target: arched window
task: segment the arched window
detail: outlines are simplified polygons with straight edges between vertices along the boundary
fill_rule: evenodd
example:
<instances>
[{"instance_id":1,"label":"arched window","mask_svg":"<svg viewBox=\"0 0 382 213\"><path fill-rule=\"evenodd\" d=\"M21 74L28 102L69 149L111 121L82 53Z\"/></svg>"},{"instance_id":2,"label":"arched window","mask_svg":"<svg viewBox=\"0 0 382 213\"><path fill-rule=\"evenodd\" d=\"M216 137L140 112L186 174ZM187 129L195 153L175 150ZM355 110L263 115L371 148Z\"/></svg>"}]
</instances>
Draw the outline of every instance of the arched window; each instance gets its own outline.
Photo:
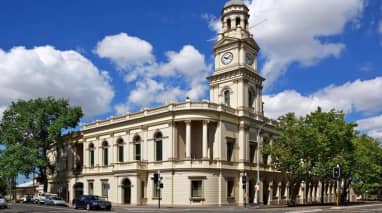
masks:
<instances>
[{"instance_id":1,"label":"arched window","mask_svg":"<svg viewBox=\"0 0 382 213\"><path fill-rule=\"evenodd\" d=\"M139 135L135 135L137 136L134 136L133 141L135 145L135 160L141 160L141 139Z\"/></svg>"},{"instance_id":2,"label":"arched window","mask_svg":"<svg viewBox=\"0 0 382 213\"><path fill-rule=\"evenodd\" d=\"M231 19L228 18L227 21L227 25L229 31L231 28Z\"/></svg>"},{"instance_id":3,"label":"arched window","mask_svg":"<svg viewBox=\"0 0 382 213\"><path fill-rule=\"evenodd\" d=\"M89 164L91 165L89 165L92 169L94 166L94 158L95 160L94 156L94 152L95 152L94 148L94 144L90 143L92 144L89 144Z\"/></svg>"},{"instance_id":4,"label":"arched window","mask_svg":"<svg viewBox=\"0 0 382 213\"><path fill-rule=\"evenodd\" d=\"M224 94L224 104L228 106L230 106L230 91L229 90L225 90L223 94Z\"/></svg>"},{"instance_id":5,"label":"arched window","mask_svg":"<svg viewBox=\"0 0 382 213\"><path fill-rule=\"evenodd\" d=\"M254 95L255 93L253 89L254 88L249 88L248 91L248 107L253 107L253 104L255 95Z\"/></svg>"},{"instance_id":6,"label":"arched window","mask_svg":"<svg viewBox=\"0 0 382 213\"><path fill-rule=\"evenodd\" d=\"M244 28L247 29L248 27L248 19L245 19L244 22Z\"/></svg>"},{"instance_id":7,"label":"arched window","mask_svg":"<svg viewBox=\"0 0 382 213\"><path fill-rule=\"evenodd\" d=\"M103 159L103 165L106 166L108 165L108 145L107 141L105 141L102 143Z\"/></svg>"},{"instance_id":8,"label":"arched window","mask_svg":"<svg viewBox=\"0 0 382 213\"><path fill-rule=\"evenodd\" d=\"M118 149L118 160L119 162L123 162L124 160L124 143L123 139L119 138L121 139L118 139L117 143Z\"/></svg>"},{"instance_id":9,"label":"arched window","mask_svg":"<svg viewBox=\"0 0 382 213\"><path fill-rule=\"evenodd\" d=\"M236 27L242 26L241 25L241 21L240 17L237 17L236 20Z\"/></svg>"},{"instance_id":10,"label":"arched window","mask_svg":"<svg viewBox=\"0 0 382 213\"><path fill-rule=\"evenodd\" d=\"M155 160L158 161L162 161L163 159L163 152L162 148L163 150L162 134L161 132L157 132L157 134L156 132L154 136L155 146Z\"/></svg>"}]
</instances>

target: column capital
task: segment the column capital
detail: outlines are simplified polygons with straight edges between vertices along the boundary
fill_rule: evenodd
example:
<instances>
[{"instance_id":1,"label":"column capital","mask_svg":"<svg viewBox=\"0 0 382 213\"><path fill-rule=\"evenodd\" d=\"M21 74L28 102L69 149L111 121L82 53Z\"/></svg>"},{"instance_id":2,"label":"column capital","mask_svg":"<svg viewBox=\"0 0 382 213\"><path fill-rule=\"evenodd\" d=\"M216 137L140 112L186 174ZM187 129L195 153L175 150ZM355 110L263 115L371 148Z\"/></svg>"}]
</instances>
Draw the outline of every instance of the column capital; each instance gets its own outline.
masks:
<instances>
[{"instance_id":1,"label":"column capital","mask_svg":"<svg viewBox=\"0 0 382 213\"><path fill-rule=\"evenodd\" d=\"M185 120L183 121L187 124L191 124L191 120Z\"/></svg>"},{"instance_id":2,"label":"column capital","mask_svg":"<svg viewBox=\"0 0 382 213\"><path fill-rule=\"evenodd\" d=\"M211 121L206 119L204 121L203 119L203 124L207 124Z\"/></svg>"}]
</instances>

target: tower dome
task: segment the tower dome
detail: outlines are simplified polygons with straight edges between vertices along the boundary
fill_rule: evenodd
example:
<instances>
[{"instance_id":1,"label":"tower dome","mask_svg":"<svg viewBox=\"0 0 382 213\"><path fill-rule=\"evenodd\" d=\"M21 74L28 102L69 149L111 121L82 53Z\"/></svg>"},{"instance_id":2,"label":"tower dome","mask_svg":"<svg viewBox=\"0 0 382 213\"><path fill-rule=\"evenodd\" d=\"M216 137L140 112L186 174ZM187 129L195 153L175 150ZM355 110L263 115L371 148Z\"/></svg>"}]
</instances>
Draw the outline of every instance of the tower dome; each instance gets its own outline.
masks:
<instances>
[{"instance_id":1,"label":"tower dome","mask_svg":"<svg viewBox=\"0 0 382 213\"><path fill-rule=\"evenodd\" d=\"M231 0L227 2L226 3L224 6L224 7L228 7L234 5L246 5L240 0Z\"/></svg>"}]
</instances>

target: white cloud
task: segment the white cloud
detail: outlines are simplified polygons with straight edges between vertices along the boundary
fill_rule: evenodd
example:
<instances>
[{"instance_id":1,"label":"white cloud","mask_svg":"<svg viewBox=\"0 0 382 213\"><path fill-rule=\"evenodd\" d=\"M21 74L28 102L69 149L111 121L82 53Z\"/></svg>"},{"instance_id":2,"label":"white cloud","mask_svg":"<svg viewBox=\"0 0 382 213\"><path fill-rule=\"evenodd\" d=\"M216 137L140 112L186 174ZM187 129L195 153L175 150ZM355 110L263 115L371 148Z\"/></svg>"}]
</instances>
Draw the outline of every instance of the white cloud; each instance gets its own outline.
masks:
<instances>
[{"instance_id":1,"label":"white cloud","mask_svg":"<svg viewBox=\"0 0 382 213\"><path fill-rule=\"evenodd\" d=\"M250 23L251 31L262 49L262 53L266 60L261 72L266 78L265 86L268 87L282 75L287 69L290 64L297 63L303 66L311 66L328 57L339 57L345 47L344 43L333 41L323 41L323 40L342 33L347 23L352 23L359 26L359 19L362 13L364 6L363 0L351 0L341 1L325 0L317 1L295 0L253 0L248 3L250 11ZM212 18L210 26L215 26L218 20Z\"/></svg>"},{"instance_id":2,"label":"white cloud","mask_svg":"<svg viewBox=\"0 0 382 213\"><path fill-rule=\"evenodd\" d=\"M152 45L141 39L135 37L125 45L120 44L121 40L131 40L125 32L117 35L106 36L102 41L98 42L96 51L99 56L108 58L126 73L124 78L127 84L136 82L127 98L127 102L118 104L114 107L117 113L122 114L140 107L147 107L167 103L170 101L176 101L183 100L187 95L192 99L199 99L205 96L208 89L208 84L205 78L210 74L211 66L206 64L204 55L191 45L185 45L178 51L167 51L165 54L167 60L163 62L157 62L151 53ZM134 47L139 46L137 43L143 43L150 48L140 52ZM112 50L112 53L105 53L116 46L118 50ZM157 82L159 78L161 82Z\"/></svg>"},{"instance_id":3,"label":"white cloud","mask_svg":"<svg viewBox=\"0 0 382 213\"><path fill-rule=\"evenodd\" d=\"M368 114L378 113L382 111L382 100L380 97L380 91L382 91L382 77L378 77L373 79L364 81L358 80L352 82L348 82L339 86L332 85L322 89L310 95L305 96L295 91L286 91L273 95L264 95L263 99L265 103L265 111L266 115L276 119L279 116L289 112L294 112L299 116L304 115L315 110L319 106L326 110L334 108L338 110L342 110L347 113L356 112L360 112Z\"/></svg>"},{"instance_id":4,"label":"white cloud","mask_svg":"<svg viewBox=\"0 0 382 213\"><path fill-rule=\"evenodd\" d=\"M364 119L362 119L357 121L358 126L358 130L365 132L370 136L380 140L382 140L382 115L377 116Z\"/></svg>"},{"instance_id":5,"label":"white cloud","mask_svg":"<svg viewBox=\"0 0 382 213\"><path fill-rule=\"evenodd\" d=\"M72 50L60 51L51 46L41 46L30 49L23 47L15 47L7 52L0 48L0 109L4 109L12 101L19 99L27 99L41 97L53 96L59 98L69 98L72 105L81 105L87 118L88 117L107 112L114 93L109 83L107 72L101 71L96 67L86 58L77 52Z\"/></svg>"},{"instance_id":6,"label":"white cloud","mask_svg":"<svg viewBox=\"0 0 382 213\"><path fill-rule=\"evenodd\" d=\"M262 72L267 79L266 85L272 83L285 71L289 64L296 62L304 66L314 65L323 59L331 56L338 57L345 47L345 44L338 42L323 41L318 38L324 38L342 33L346 24L350 22L357 22L358 19L363 9L363 0L334 1L330 0L317 1L295 0L253 0L249 7L251 15L250 22L250 27L262 20L267 20L251 30L255 38L261 46L266 60Z\"/></svg>"},{"instance_id":7,"label":"white cloud","mask_svg":"<svg viewBox=\"0 0 382 213\"><path fill-rule=\"evenodd\" d=\"M154 56L152 55L152 51L153 47L150 43L137 37L131 36L125 33L119 33L121 34L107 36L102 40L98 42L96 47L95 52L99 57L103 58L107 58L117 65L117 67L121 69L125 69L131 66L144 64L145 63L149 63L154 60Z\"/></svg>"}]
</instances>

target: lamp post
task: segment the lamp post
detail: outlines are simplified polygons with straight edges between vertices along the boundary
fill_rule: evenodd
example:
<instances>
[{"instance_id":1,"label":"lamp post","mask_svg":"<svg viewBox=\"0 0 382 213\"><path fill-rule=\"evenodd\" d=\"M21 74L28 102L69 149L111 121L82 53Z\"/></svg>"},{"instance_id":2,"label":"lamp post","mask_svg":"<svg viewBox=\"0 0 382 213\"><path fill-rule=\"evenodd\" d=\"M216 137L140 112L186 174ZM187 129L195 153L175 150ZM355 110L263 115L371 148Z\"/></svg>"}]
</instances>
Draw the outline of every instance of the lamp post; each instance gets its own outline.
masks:
<instances>
[{"instance_id":1,"label":"lamp post","mask_svg":"<svg viewBox=\"0 0 382 213\"><path fill-rule=\"evenodd\" d=\"M262 137L260 140L260 133L262 129L266 124L267 123L264 123L258 127L257 136L258 147L257 150L257 173L256 190L255 194L256 196L256 200L255 198L256 203L260 205L259 200L260 182L260 150L260 146L262 141Z\"/></svg>"}]
</instances>

